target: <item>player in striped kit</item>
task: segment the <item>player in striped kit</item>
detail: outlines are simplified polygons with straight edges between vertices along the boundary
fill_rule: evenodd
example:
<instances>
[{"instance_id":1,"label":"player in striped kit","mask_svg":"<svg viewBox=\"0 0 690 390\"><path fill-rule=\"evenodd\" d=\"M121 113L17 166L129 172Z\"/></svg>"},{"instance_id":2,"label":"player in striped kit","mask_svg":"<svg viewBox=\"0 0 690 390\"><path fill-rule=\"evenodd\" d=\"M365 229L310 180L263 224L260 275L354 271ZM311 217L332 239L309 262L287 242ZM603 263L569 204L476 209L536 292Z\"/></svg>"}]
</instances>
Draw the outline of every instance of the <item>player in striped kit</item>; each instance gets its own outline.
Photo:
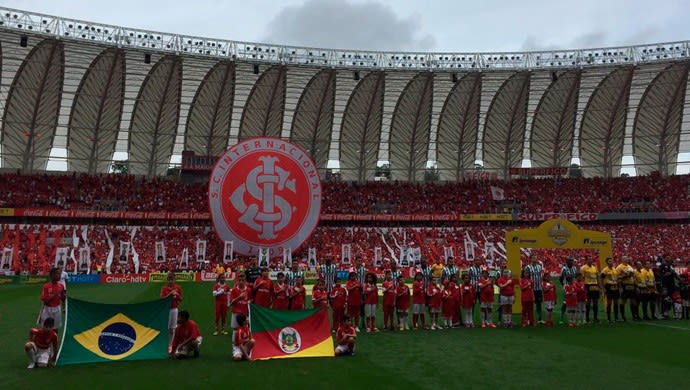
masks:
<instances>
[{"instance_id":1,"label":"player in striped kit","mask_svg":"<svg viewBox=\"0 0 690 390\"><path fill-rule=\"evenodd\" d=\"M568 282L569 278L574 281L577 273L577 268L574 264L574 257L569 257L566 261L566 263L561 269L559 280L562 286L565 287ZM563 300L561 308L561 314L559 324L563 325L566 321L566 302Z\"/></svg>"},{"instance_id":2,"label":"player in striped kit","mask_svg":"<svg viewBox=\"0 0 690 390\"><path fill-rule=\"evenodd\" d=\"M367 273L367 269L362 260L361 256L357 256L355 259L356 268L354 270L358 282L360 287L360 291L364 291L364 289L366 282ZM361 328L366 328L366 318L363 303L360 306L360 314ZM356 330L360 328L357 327L356 318L353 318ZM356 317L351 314L350 315L352 317Z\"/></svg>"},{"instance_id":3,"label":"player in striped kit","mask_svg":"<svg viewBox=\"0 0 690 390\"><path fill-rule=\"evenodd\" d=\"M319 278L324 280L327 293L330 295L331 292L335 283L336 273L337 273L336 269L336 265L332 263L332 258L327 256L325 264L320 265L319 270Z\"/></svg>"},{"instance_id":4,"label":"player in striped kit","mask_svg":"<svg viewBox=\"0 0 690 390\"><path fill-rule=\"evenodd\" d=\"M481 260L478 256L474 260L472 265L468 268L466 273L469 279L470 284L472 285L475 291L474 292L475 304L479 299L480 295L479 284L479 280L481 276L482 269L481 268ZM474 315L474 304L472 310L472 315Z\"/></svg>"},{"instance_id":5,"label":"player in striped kit","mask_svg":"<svg viewBox=\"0 0 690 390\"><path fill-rule=\"evenodd\" d=\"M453 257L448 257L447 261L442 273L441 282L442 284L447 281L450 281L450 278L454 275L458 275L459 270L457 266Z\"/></svg>"},{"instance_id":6,"label":"player in striped kit","mask_svg":"<svg viewBox=\"0 0 690 390\"><path fill-rule=\"evenodd\" d=\"M543 292L542 288L543 276L544 271L543 266L537 259L536 255L531 255L531 263L525 267L529 270L530 276L532 280L534 296L534 301L537 320L538 323L543 324L545 323L542 318L542 312Z\"/></svg>"}]
</instances>

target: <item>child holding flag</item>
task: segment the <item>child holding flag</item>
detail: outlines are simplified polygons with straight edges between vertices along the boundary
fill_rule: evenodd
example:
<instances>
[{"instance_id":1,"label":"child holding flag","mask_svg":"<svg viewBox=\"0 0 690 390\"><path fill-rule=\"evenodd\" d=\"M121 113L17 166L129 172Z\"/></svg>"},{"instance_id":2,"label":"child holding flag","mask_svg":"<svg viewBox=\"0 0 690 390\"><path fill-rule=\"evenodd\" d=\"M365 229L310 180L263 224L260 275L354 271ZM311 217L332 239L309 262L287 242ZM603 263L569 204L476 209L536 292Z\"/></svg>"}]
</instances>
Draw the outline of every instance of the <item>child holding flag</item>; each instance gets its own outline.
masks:
<instances>
[{"instance_id":1,"label":"child holding flag","mask_svg":"<svg viewBox=\"0 0 690 390\"><path fill-rule=\"evenodd\" d=\"M197 324L190 317L188 310L184 310L179 313L178 324L176 328L172 343L172 350L171 357L178 359L183 359L191 356L195 358L199 356L199 350L202 340Z\"/></svg>"},{"instance_id":2,"label":"child holding flag","mask_svg":"<svg viewBox=\"0 0 690 390\"><path fill-rule=\"evenodd\" d=\"M249 360L255 341L251 336L249 324L244 314L238 314L236 319L238 327L233 339L233 359L236 361Z\"/></svg>"},{"instance_id":3,"label":"child holding flag","mask_svg":"<svg viewBox=\"0 0 690 390\"><path fill-rule=\"evenodd\" d=\"M489 276L489 272L486 269L482 271L478 284L480 292L480 301L482 328L490 327L491 328L496 328L496 327L492 320L492 312L494 300L493 281Z\"/></svg>"},{"instance_id":4,"label":"child holding flag","mask_svg":"<svg viewBox=\"0 0 690 390\"><path fill-rule=\"evenodd\" d=\"M279 272L277 275L277 280L275 284L273 284L272 301L272 305L274 310L289 310L289 295L288 286L285 280L285 276L283 272Z\"/></svg>"},{"instance_id":5,"label":"child holding flag","mask_svg":"<svg viewBox=\"0 0 690 390\"><path fill-rule=\"evenodd\" d=\"M57 357L58 347L58 338L57 334L53 328L54 324L54 319L49 317L45 319L41 328L31 328L29 336L29 340L25 345L25 350L30 362L27 368L54 366Z\"/></svg>"},{"instance_id":6,"label":"child holding flag","mask_svg":"<svg viewBox=\"0 0 690 390\"><path fill-rule=\"evenodd\" d=\"M355 342L357 337L355 328L352 326L352 322L348 316L344 316L340 325L336 333L336 341L337 345L335 349L335 355L340 356L347 355L354 356L355 352Z\"/></svg>"},{"instance_id":7,"label":"child holding flag","mask_svg":"<svg viewBox=\"0 0 690 390\"><path fill-rule=\"evenodd\" d=\"M169 272L167 276L167 284L161 289L160 298L165 299L172 296L171 306L169 314L168 328L169 332L169 353L172 352L172 343L175 329L177 325L179 305L183 298L183 292L180 286L175 283L176 277L174 272Z\"/></svg>"},{"instance_id":8,"label":"child holding flag","mask_svg":"<svg viewBox=\"0 0 690 390\"><path fill-rule=\"evenodd\" d=\"M312 291L312 304L313 308L323 308L328 309L328 292L327 292L324 279L318 279L317 282Z\"/></svg>"}]
</instances>

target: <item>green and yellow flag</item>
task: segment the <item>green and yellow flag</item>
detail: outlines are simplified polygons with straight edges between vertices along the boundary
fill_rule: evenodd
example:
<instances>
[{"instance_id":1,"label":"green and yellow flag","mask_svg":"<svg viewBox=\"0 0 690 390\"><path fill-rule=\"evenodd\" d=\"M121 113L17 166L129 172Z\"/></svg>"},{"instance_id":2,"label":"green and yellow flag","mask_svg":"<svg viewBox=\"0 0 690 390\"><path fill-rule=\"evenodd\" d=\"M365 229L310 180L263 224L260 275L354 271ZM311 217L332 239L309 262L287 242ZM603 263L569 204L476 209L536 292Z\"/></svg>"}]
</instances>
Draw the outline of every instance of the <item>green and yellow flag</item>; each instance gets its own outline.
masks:
<instances>
[{"instance_id":1,"label":"green and yellow flag","mask_svg":"<svg viewBox=\"0 0 690 390\"><path fill-rule=\"evenodd\" d=\"M129 360L167 359L168 340L167 327L170 304L169 300L162 300L133 304L106 304L90 302L68 298L64 339L59 352L57 364L62 365Z\"/></svg>"},{"instance_id":2,"label":"green and yellow flag","mask_svg":"<svg viewBox=\"0 0 690 390\"><path fill-rule=\"evenodd\" d=\"M252 351L252 360L259 360L279 358L316 357L334 357L334 347L329 328L328 310L322 309L317 309L297 311L286 311L272 310L251 304L250 309L250 324L252 335L255 340L255 345Z\"/></svg>"}]
</instances>

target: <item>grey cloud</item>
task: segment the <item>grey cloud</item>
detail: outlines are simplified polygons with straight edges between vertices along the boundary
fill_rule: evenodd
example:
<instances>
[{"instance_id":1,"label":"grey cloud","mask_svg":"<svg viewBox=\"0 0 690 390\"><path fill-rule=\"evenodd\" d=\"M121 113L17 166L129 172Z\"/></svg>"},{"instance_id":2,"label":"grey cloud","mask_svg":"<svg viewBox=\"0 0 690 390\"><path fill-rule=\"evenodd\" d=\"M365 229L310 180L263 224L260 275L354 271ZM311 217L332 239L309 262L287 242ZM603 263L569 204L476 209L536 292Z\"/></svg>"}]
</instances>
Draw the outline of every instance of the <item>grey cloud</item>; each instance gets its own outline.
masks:
<instances>
[{"instance_id":1,"label":"grey cloud","mask_svg":"<svg viewBox=\"0 0 690 390\"><path fill-rule=\"evenodd\" d=\"M264 40L271 43L332 48L373 50L431 50L436 44L435 38L431 35L423 32L419 16L399 17L391 7L375 1L356 3L346 0L308 0L298 6L284 7L267 26Z\"/></svg>"}]
</instances>

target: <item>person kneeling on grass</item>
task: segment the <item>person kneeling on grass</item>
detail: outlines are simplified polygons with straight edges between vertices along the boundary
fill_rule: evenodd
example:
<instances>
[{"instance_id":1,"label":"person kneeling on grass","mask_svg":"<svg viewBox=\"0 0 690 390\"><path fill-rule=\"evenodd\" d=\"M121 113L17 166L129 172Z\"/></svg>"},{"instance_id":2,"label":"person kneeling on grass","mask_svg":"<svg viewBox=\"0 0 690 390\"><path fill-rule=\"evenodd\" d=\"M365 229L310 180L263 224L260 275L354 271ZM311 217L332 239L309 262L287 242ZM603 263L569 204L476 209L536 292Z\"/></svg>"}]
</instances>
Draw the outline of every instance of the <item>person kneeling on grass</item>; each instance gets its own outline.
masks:
<instances>
[{"instance_id":1,"label":"person kneeling on grass","mask_svg":"<svg viewBox=\"0 0 690 390\"><path fill-rule=\"evenodd\" d=\"M337 331L336 336L336 341L337 345L335 349L335 355L340 356L347 355L354 356L355 352L355 342L357 337L355 329L352 325L350 318L347 315L342 318L341 323Z\"/></svg>"},{"instance_id":2,"label":"person kneeling on grass","mask_svg":"<svg viewBox=\"0 0 690 390\"><path fill-rule=\"evenodd\" d=\"M195 358L199 356L199 349L203 339L199 332L197 324L189 318L189 311L184 310L179 312L178 323L173 339L171 357L178 359L183 359L189 357L193 357Z\"/></svg>"},{"instance_id":3,"label":"person kneeling on grass","mask_svg":"<svg viewBox=\"0 0 690 390\"><path fill-rule=\"evenodd\" d=\"M249 324L245 315L241 313L236 316L238 328L237 328L233 342L233 358L235 361L248 360L250 359L251 354L255 341L251 336Z\"/></svg>"},{"instance_id":4,"label":"person kneeling on grass","mask_svg":"<svg viewBox=\"0 0 690 390\"><path fill-rule=\"evenodd\" d=\"M56 361L58 348L57 341L58 336L54 329L54 319L49 317L44 320L42 328L32 328L29 335L29 340L25 345L25 350L30 362L27 368L54 366Z\"/></svg>"}]
</instances>

